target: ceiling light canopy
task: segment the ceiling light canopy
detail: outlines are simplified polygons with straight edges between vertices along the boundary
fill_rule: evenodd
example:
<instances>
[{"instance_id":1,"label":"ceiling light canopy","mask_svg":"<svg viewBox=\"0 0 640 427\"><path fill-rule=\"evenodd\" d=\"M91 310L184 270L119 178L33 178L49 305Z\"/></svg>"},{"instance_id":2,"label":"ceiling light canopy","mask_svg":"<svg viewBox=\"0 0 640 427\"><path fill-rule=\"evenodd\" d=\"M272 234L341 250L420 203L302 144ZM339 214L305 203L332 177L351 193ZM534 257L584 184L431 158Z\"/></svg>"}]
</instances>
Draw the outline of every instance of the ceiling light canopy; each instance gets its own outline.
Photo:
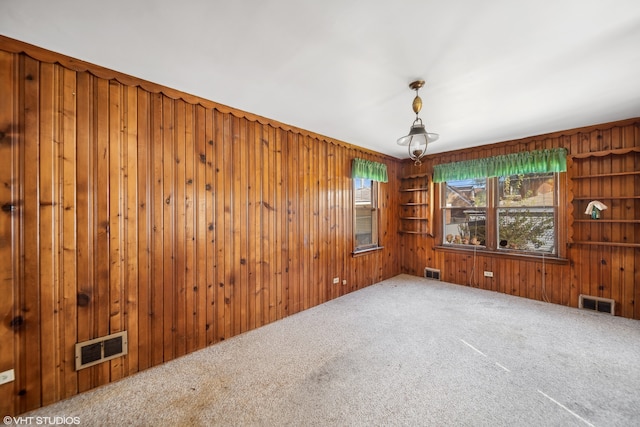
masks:
<instances>
[{"instance_id":1,"label":"ceiling light canopy","mask_svg":"<svg viewBox=\"0 0 640 427\"><path fill-rule=\"evenodd\" d=\"M408 135L402 137L397 140L397 144L403 146L408 146L409 157L414 161L416 166L421 165L421 160L426 153L428 143L435 141L439 138L439 135L435 133L430 133L426 131L425 126L418 115L422 107L422 100L418 94L419 89L423 87L425 82L422 80L413 81L409 86L411 89L416 91L416 95L413 101L412 106L413 110L416 114L416 118L411 127Z\"/></svg>"}]
</instances>

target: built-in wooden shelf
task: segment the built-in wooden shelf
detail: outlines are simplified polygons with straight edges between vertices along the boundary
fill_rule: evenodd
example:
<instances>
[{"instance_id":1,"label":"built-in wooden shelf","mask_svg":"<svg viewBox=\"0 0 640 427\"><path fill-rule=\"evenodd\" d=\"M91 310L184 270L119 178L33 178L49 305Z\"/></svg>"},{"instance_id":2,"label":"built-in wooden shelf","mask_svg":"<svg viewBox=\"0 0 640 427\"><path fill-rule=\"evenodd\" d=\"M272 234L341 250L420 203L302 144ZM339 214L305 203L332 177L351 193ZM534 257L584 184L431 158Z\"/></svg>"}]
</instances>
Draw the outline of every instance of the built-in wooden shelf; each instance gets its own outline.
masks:
<instances>
[{"instance_id":1,"label":"built-in wooden shelf","mask_svg":"<svg viewBox=\"0 0 640 427\"><path fill-rule=\"evenodd\" d=\"M416 173L418 174L414 174L401 177L400 179L405 180L413 179L418 178L424 178L429 177L429 174L427 173Z\"/></svg>"},{"instance_id":2,"label":"built-in wooden shelf","mask_svg":"<svg viewBox=\"0 0 640 427\"><path fill-rule=\"evenodd\" d=\"M399 219L399 232L404 234L425 235L429 235L429 209L432 202L429 198L431 189L429 184L430 174L422 172L399 177L401 181L400 190L400 211L398 215Z\"/></svg>"},{"instance_id":3,"label":"built-in wooden shelf","mask_svg":"<svg viewBox=\"0 0 640 427\"><path fill-rule=\"evenodd\" d=\"M595 178L612 177L623 176L636 175L640 175L640 171L630 171L626 172L607 173L599 174L595 174L585 175L575 176L571 179L584 179Z\"/></svg>"},{"instance_id":4,"label":"built-in wooden shelf","mask_svg":"<svg viewBox=\"0 0 640 427\"><path fill-rule=\"evenodd\" d=\"M602 219L574 219L574 222L589 223L635 223L640 224L640 220L635 220L637 219L632 220L614 219L606 219L600 218Z\"/></svg>"},{"instance_id":5,"label":"built-in wooden shelf","mask_svg":"<svg viewBox=\"0 0 640 427\"><path fill-rule=\"evenodd\" d=\"M599 241L575 241L571 244L587 245L608 246L625 247L640 248L640 243L625 243L621 242Z\"/></svg>"},{"instance_id":6,"label":"built-in wooden shelf","mask_svg":"<svg viewBox=\"0 0 640 427\"><path fill-rule=\"evenodd\" d=\"M640 146L581 153L569 156L573 162L572 170L576 175L571 178L574 188L573 206L575 211L573 221L573 235L576 245L584 245L612 247L640 248L636 233L629 234L629 226L635 231L640 223L640 219L635 218L631 219L627 215L627 208L632 207L637 210L640 197L635 187L640 173L636 168ZM600 200L605 201L609 208L601 218L593 219L588 216L583 216L582 212L586 203L594 200ZM612 159L605 156L621 156L615 169L604 173L600 168L611 163ZM615 182L616 194L588 194L593 190L599 193L604 192ZM586 169L584 175L580 175L581 165ZM621 219L625 217L630 219Z\"/></svg>"},{"instance_id":7,"label":"built-in wooden shelf","mask_svg":"<svg viewBox=\"0 0 640 427\"><path fill-rule=\"evenodd\" d=\"M600 199L607 200L613 200L634 199L640 199L640 196L606 196L602 195L604 196L582 196L574 197L574 200L596 200Z\"/></svg>"},{"instance_id":8,"label":"built-in wooden shelf","mask_svg":"<svg viewBox=\"0 0 640 427\"><path fill-rule=\"evenodd\" d=\"M582 159L592 157L601 157L609 155L624 155L633 152L640 152L640 147L632 147L628 148L616 149L600 151L583 153L568 156L575 159Z\"/></svg>"},{"instance_id":9,"label":"built-in wooden shelf","mask_svg":"<svg viewBox=\"0 0 640 427\"><path fill-rule=\"evenodd\" d=\"M428 187L422 187L418 188L409 188L399 190L402 192L410 192L423 191L427 191L429 190Z\"/></svg>"}]
</instances>

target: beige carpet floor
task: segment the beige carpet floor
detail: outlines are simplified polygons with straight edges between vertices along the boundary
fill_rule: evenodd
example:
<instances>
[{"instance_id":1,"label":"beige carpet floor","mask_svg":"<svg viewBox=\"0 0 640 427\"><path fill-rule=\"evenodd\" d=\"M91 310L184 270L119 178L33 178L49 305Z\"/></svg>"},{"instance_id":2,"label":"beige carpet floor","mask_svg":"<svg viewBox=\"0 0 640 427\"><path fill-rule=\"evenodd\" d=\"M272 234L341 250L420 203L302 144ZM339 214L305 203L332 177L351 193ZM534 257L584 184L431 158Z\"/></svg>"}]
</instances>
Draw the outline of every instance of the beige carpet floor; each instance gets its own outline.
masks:
<instances>
[{"instance_id":1,"label":"beige carpet floor","mask_svg":"<svg viewBox=\"0 0 640 427\"><path fill-rule=\"evenodd\" d=\"M634 426L640 425L640 322L411 276L401 275L154 368L22 416L77 417L81 425L202 426Z\"/></svg>"}]
</instances>

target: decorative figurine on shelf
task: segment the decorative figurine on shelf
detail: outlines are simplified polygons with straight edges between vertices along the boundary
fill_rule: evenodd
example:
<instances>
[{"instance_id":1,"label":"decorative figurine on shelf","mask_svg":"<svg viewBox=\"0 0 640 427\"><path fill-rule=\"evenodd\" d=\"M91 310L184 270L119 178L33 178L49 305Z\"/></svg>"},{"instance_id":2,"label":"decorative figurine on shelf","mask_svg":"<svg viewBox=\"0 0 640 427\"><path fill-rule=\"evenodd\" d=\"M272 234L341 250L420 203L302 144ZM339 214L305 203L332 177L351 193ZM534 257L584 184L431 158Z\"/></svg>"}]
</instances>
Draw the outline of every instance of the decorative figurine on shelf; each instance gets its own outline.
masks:
<instances>
[{"instance_id":1,"label":"decorative figurine on shelf","mask_svg":"<svg viewBox=\"0 0 640 427\"><path fill-rule=\"evenodd\" d=\"M602 203L602 202L595 200L589 203L584 213L591 216L592 217L590 218L595 220L600 218L600 212L603 210L607 209L607 206Z\"/></svg>"}]
</instances>

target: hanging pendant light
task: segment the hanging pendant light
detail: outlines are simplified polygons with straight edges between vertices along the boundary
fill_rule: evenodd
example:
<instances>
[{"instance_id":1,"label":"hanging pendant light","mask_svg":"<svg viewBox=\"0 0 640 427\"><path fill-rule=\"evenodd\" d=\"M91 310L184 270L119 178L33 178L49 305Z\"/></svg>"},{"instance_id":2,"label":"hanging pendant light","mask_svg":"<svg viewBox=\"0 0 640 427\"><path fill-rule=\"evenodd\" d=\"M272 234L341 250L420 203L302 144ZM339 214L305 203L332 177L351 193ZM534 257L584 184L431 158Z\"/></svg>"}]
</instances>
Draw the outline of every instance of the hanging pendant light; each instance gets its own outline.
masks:
<instances>
[{"instance_id":1,"label":"hanging pendant light","mask_svg":"<svg viewBox=\"0 0 640 427\"><path fill-rule=\"evenodd\" d=\"M414 161L416 166L421 165L421 159L425 156L428 144L438 139L439 135L435 133L430 133L426 131L425 126L418 115L422 107L422 101L418 94L418 90L423 87L425 82L422 80L418 80L413 82L408 86L417 92L412 104L413 110L416 114L416 118L411 127L408 135L402 137L397 140L397 145L408 146L409 157Z\"/></svg>"}]
</instances>

